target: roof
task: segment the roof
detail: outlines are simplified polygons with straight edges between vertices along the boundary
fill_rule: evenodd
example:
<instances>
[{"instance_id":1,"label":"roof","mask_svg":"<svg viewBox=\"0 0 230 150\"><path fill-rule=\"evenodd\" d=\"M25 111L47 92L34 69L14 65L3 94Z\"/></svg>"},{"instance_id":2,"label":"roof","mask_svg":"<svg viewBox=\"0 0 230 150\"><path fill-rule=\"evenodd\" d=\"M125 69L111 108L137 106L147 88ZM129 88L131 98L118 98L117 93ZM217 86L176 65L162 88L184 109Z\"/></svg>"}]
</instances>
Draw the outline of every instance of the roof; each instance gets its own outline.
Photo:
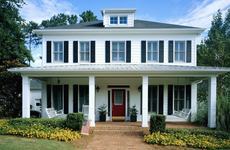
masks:
<instances>
[{"instance_id":1,"label":"roof","mask_svg":"<svg viewBox=\"0 0 230 150\"><path fill-rule=\"evenodd\" d=\"M75 65L68 65L54 66L34 67L26 67L14 68L8 69L9 71L23 73L35 73L33 74L39 73L43 73L43 74L52 72L57 74L57 72L67 74L72 72L77 73L93 73L97 72L102 73L148 73L154 74L159 73L166 73L164 72L171 73L179 74L183 72L187 74L198 73L202 73L207 75L215 74L217 75L223 73L230 72L230 68L211 67L201 66L189 66L169 65L145 64L77 64Z\"/></svg>"},{"instance_id":2,"label":"roof","mask_svg":"<svg viewBox=\"0 0 230 150\"><path fill-rule=\"evenodd\" d=\"M135 13L137 9L135 8L114 8L110 9L100 9L100 10L103 16L104 14L105 13Z\"/></svg>"},{"instance_id":3,"label":"roof","mask_svg":"<svg viewBox=\"0 0 230 150\"><path fill-rule=\"evenodd\" d=\"M103 30L110 29L189 29L202 29L202 28L187 26L171 24L156 22L140 20L134 20L134 27L104 27L103 25L103 21L101 20L97 20L99 21L94 21L90 22L80 23L68 25L53 27L36 30L34 31L42 31L56 29L105 29Z\"/></svg>"},{"instance_id":4,"label":"roof","mask_svg":"<svg viewBox=\"0 0 230 150\"><path fill-rule=\"evenodd\" d=\"M36 80L32 79L31 81L30 79L30 89L41 89L41 83Z\"/></svg>"}]
</instances>

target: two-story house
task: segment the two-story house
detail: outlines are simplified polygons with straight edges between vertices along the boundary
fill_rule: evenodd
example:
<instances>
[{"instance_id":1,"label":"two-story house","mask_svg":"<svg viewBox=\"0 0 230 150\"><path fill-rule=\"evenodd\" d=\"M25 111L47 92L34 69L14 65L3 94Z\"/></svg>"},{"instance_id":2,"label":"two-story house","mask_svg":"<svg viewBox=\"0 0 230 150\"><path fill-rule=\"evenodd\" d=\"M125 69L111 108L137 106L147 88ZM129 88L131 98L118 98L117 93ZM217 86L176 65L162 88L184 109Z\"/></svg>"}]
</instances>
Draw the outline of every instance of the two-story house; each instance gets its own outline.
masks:
<instances>
[{"instance_id":1,"label":"two-story house","mask_svg":"<svg viewBox=\"0 0 230 150\"><path fill-rule=\"evenodd\" d=\"M193 122L197 111L197 82L203 79L209 78L209 107L208 126L212 128L216 127L216 76L222 73L229 72L230 68L202 67L196 66L196 39L206 29L194 27L138 20L134 20L136 9L100 9L104 20L61 26L37 30L33 31L42 37L42 67L32 67L16 68L8 69L12 72L17 72L21 73L23 80L23 117L30 117L30 113L29 109L30 103L29 86L31 77L42 81L42 117L46 117L45 108L53 107L57 110L64 109L65 114L73 112L82 112L83 105L89 105L88 119L91 121L91 126L95 126L95 121L99 120L98 109L103 103L107 105L107 112L106 121L118 120L129 120L129 107L135 105L138 110L137 121L142 121L142 127L147 127L149 119L151 114L163 114L168 117L173 114L175 110L181 110L185 108L191 109L191 117Z\"/></svg>"}]
</instances>

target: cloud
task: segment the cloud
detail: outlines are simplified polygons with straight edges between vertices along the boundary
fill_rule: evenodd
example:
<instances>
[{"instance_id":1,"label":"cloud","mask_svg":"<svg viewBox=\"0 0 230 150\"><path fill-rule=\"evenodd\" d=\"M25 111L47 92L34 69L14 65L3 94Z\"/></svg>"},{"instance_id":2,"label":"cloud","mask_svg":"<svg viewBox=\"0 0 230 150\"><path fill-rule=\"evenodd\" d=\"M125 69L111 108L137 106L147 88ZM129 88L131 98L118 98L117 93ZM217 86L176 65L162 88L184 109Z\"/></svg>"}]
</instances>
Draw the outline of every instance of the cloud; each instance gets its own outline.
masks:
<instances>
[{"instance_id":1,"label":"cloud","mask_svg":"<svg viewBox=\"0 0 230 150\"><path fill-rule=\"evenodd\" d=\"M25 0L26 4L22 9L21 8L20 14L25 20L26 18L26 22L33 21L39 24L43 21L42 20L50 19L53 15L56 15L60 13L71 14L76 14L76 12L74 12L78 9L75 7L70 3L66 1L58 0Z\"/></svg>"},{"instance_id":2,"label":"cloud","mask_svg":"<svg viewBox=\"0 0 230 150\"><path fill-rule=\"evenodd\" d=\"M41 59L37 59L33 62L31 62L31 66L34 67L40 67L42 63L42 60Z\"/></svg>"}]
</instances>

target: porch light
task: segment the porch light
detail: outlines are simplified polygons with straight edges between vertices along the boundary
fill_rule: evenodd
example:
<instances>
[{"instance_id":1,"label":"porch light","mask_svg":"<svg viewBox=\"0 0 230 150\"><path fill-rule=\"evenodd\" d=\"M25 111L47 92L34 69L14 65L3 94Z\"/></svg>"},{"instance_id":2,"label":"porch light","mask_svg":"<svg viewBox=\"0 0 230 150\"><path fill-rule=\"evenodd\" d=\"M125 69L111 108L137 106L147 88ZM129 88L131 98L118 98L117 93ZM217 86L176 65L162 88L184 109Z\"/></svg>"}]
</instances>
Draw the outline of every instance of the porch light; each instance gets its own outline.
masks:
<instances>
[{"instance_id":1,"label":"porch light","mask_svg":"<svg viewBox=\"0 0 230 150\"><path fill-rule=\"evenodd\" d=\"M142 87L141 84L138 88L138 91L141 92L142 91Z\"/></svg>"},{"instance_id":2,"label":"porch light","mask_svg":"<svg viewBox=\"0 0 230 150\"><path fill-rule=\"evenodd\" d=\"M98 93L100 89L97 85L96 90Z\"/></svg>"},{"instance_id":3,"label":"porch light","mask_svg":"<svg viewBox=\"0 0 230 150\"><path fill-rule=\"evenodd\" d=\"M58 78L57 82L59 85L60 82L59 78Z\"/></svg>"}]
</instances>

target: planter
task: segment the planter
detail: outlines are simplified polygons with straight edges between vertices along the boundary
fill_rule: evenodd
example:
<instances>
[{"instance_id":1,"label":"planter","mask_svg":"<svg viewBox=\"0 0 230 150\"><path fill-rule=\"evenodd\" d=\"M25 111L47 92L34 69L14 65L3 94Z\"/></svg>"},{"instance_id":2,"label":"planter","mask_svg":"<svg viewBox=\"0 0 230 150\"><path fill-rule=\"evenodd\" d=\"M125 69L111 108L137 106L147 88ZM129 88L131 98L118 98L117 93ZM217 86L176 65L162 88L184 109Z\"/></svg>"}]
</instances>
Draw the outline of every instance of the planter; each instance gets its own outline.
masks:
<instances>
[{"instance_id":1,"label":"planter","mask_svg":"<svg viewBox=\"0 0 230 150\"><path fill-rule=\"evenodd\" d=\"M105 122L106 120L106 116L100 116L100 120L101 122Z\"/></svg>"},{"instance_id":2,"label":"planter","mask_svg":"<svg viewBox=\"0 0 230 150\"><path fill-rule=\"evenodd\" d=\"M137 116L132 116L131 114L130 118L130 122L137 122Z\"/></svg>"}]
</instances>

